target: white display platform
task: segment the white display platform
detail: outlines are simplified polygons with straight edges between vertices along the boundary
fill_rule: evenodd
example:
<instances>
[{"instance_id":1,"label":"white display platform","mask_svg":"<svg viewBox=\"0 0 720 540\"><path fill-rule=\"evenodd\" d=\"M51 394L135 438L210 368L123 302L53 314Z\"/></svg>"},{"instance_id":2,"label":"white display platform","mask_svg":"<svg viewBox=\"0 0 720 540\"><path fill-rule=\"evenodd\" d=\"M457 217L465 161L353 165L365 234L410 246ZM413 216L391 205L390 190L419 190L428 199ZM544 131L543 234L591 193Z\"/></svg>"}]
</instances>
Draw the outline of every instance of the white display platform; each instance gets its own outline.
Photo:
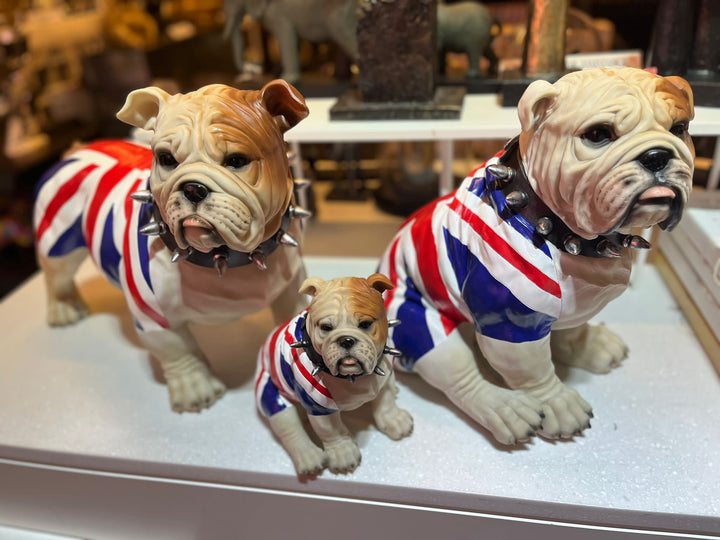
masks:
<instances>
[{"instance_id":1,"label":"white display platform","mask_svg":"<svg viewBox=\"0 0 720 540\"><path fill-rule=\"evenodd\" d=\"M430 120L384 120L338 121L330 119L330 110L338 98L311 98L306 100L310 112L309 116L285 134L285 138L298 156L301 152L300 143L335 143L401 141L436 141L442 165L438 194L443 195L453 190L452 164L454 152L454 140L510 139L519 133L520 127L516 107L501 107L499 103L500 97L495 94L467 94L464 101L460 119ZM720 108L710 107L695 107L695 117L690 124L689 130L692 136L720 136ZM707 185L708 189L716 189L720 181L720 137L714 149L716 159L710 171ZM303 177L302 165L298 162L293 171L296 178Z\"/></svg>"},{"instance_id":2,"label":"white display platform","mask_svg":"<svg viewBox=\"0 0 720 540\"><path fill-rule=\"evenodd\" d=\"M632 351L624 366L603 377L570 368L561 375L594 406L593 427L582 436L563 442L537 441L514 450L497 446L444 397L411 374L399 374L399 404L415 415L415 432L400 443L389 440L371 425L367 408L346 416L346 424L356 434L364 459L353 475L338 476L325 472L319 479L297 479L289 459L255 410L252 390L255 352L272 325L267 311L222 328L199 328L197 332L216 372L230 387L226 397L203 414L176 414L169 410L166 390L146 352L139 347L120 294L85 265L81 289L94 314L73 328L49 329L44 324L44 287L38 274L0 304L0 322L3 332L0 356L0 525L91 538L289 538L472 538L606 539L664 537L704 538L720 536L720 380L654 268L644 268L640 283L596 317L624 338ZM308 274L326 277L370 274L375 260L307 258Z\"/></svg>"}]
</instances>

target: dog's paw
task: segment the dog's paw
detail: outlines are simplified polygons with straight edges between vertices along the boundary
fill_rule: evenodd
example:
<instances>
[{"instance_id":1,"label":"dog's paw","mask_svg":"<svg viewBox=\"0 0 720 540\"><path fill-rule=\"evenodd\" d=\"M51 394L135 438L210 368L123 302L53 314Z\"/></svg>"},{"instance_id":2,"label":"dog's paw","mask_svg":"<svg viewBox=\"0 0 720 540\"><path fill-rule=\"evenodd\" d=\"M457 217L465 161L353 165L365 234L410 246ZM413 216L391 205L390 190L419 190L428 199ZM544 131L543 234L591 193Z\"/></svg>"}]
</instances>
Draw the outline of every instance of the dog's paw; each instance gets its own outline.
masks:
<instances>
[{"instance_id":1,"label":"dog's paw","mask_svg":"<svg viewBox=\"0 0 720 540\"><path fill-rule=\"evenodd\" d=\"M491 432L495 439L500 443L506 445L513 445L526 442L532 438L540 427L543 420L543 406L540 401L522 391L510 390L498 387L484 380L473 383L471 388L457 388L448 394L452 401L475 420Z\"/></svg>"},{"instance_id":2,"label":"dog's paw","mask_svg":"<svg viewBox=\"0 0 720 540\"><path fill-rule=\"evenodd\" d=\"M225 385L211 374L203 365L202 367L183 373L166 376L172 409L177 412L198 412L213 405L226 391Z\"/></svg>"},{"instance_id":3,"label":"dog's paw","mask_svg":"<svg viewBox=\"0 0 720 540\"><path fill-rule=\"evenodd\" d=\"M350 437L343 437L331 443L325 443L325 451L328 457L328 467L332 473L349 473L354 471L359 465L361 461L361 453L355 441Z\"/></svg>"},{"instance_id":4,"label":"dog's paw","mask_svg":"<svg viewBox=\"0 0 720 540\"><path fill-rule=\"evenodd\" d=\"M575 389L568 387L555 378L550 389L538 389L531 392L544 401L543 411L545 416L539 434L544 437L552 439L563 438L570 438L575 435L579 435L584 430L591 427L590 420L593 416L592 408L580 395Z\"/></svg>"},{"instance_id":5,"label":"dog's paw","mask_svg":"<svg viewBox=\"0 0 720 540\"><path fill-rule=\"evenodd\" d=\"M67 298L49 300L47 306L47 321L50 326L65 326L73 324L88 316L90 311L85 303L78 295Z\"/></svg>"},{"instance_id":6,"label":"dog's paw","mask_svg":"<svg viewBox=\"0 0 720 540\"><path fill-rule=\"evenodd\" d=\"M329 465L329 458L325 451L313 444L310 444L301 449L297 449L293 452L292 459L296 472L300 475L318 475Z\"/></svg>"},{"instance_id":7,"label":"dog's paw","mask_svg":"<svg viewBox=\"0 0 720 540\"><path fill-rule=\"evenodd\" d=\"M391 410L380 415L376 415L375 421L378 429L390 438L394 440L398 440L411 434L413 430L413 419L408 411L396 407Z\"/></svg>"},{"instance_id":8,"label":"dog's paw","mask_svg":"<svg viewBox=\"0 0 720 540\"><path fill-rule=\"evenodd\" d=\"M584 325L578 328L553 332L551 343L553 359L568 365L579 367L595 373L606 373L620 365L628 356L628 348L619 336L603 325L596 326Z\"/></svg>"}]
</instances>

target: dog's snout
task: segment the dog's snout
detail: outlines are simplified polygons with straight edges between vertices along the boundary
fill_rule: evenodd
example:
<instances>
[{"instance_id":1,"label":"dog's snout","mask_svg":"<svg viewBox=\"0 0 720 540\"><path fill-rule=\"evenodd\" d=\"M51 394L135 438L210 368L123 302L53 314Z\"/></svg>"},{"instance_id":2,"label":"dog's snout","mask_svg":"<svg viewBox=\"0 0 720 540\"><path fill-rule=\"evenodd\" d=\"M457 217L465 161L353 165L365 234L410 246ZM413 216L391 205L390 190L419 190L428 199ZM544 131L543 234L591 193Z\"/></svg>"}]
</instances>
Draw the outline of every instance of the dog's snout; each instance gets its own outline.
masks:
<instances>
[{"instance_id":1,"label":"dog's snout","mask_svg":"<svg viewBox=\"0 0 720 540\"><path fill-rule=\"evenodd\" d=\"M338 341L338 344L343 348L347 350L351 349L356 342L357 341L353 338L349 336L343 336L345 337L341 337Z\"/></svg>"},{"instance_id":2,"label":"dog's snout","mask_svg":"<svg viewBox=\"0 0 720 540\"><path fill-rule=\"evenodd\" d=\"M672 157L672 153L668 150L663 148L652 148L641 154L638 160L642 166L653 173L661 171L665 168Z\"/></svg>"},{"instance_id":3,"label":"dog's snout","mask_svg":"<svg viewBox=\"0 0 720 540\"><path fill-rule=\"evenodd\" d=\"M191 202L196 204L204 200L208 196L209 192L208 188L202 184L198 182L188 182L182 185L182 192L184 197Z\"/></svg>"}]
</instances>

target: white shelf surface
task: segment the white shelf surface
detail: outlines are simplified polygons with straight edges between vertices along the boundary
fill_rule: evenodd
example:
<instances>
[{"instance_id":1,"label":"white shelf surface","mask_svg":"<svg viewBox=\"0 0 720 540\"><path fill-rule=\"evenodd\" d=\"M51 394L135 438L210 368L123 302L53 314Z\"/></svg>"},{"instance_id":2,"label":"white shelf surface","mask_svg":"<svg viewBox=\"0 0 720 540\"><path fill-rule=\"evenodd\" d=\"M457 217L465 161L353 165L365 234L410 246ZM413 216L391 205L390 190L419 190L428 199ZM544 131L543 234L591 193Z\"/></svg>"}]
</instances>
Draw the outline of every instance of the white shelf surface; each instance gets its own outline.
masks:
<instances>
[{"instance_id":1,"label":"white shelf surface","mask_svg":"<svg viewBox=\"0 0 720 540\"><path fill-rule=\"evenodd\" d=\"M398 140L409 141L442 141L484 139L510 139L519 133L520 127L516 107L500 107L498 95L493 94L469 94L465 96L460 119L432 120L384 120L338 121L330 120L330 110L337 100L336 98L309 98L307 102L310 112L309 116L285 134L285 139L292 143L348 142L373 142ZM695 136L717 136L720 132L720 108L696 107L694 120L690 124L690 133Z\"/></svg>"},{"instance_id":2,"label":"white shelf surface","mask_svg":"<svg viewBox=\"0 0 720 540\"><path fill-rule=\"evenodd\" d=\"M40 274L35 276L0 304L0 327L3 331L0 359L0 524L83 537L122 538L276 538L283 532L298 538L314 538L319 530L349 538L387 537L434 538L523 537L563 539L577 538L714 537L720 534L720 380L654 268L644 268L641 282L596 317L622 336L632 350L629 359L611 374L600 376L573 369L561 369L562 377L594 406L593 428L569 442L538 440L514 450L497 446L442 395L411 374L399 374L399 404L414 414L415 429L411 437L395 443L373 428L367 408L345 415L345 422L355 434L364 458L355 474L340 477L326 472L316 480L297 479L291 462L255 409L252 384L256 351L272 325L267 310L232 325L195 329L216 373L229 384L228 394L207 412L181 415L170 411L166 390L146 352L140 348L121 296L87 264L83 267L81 291L94 314L72 328L50 329L44 323L45 292ZM375 260L306 257L310 276L368 275L375 267Z\"/></svg>"}]
</instances>

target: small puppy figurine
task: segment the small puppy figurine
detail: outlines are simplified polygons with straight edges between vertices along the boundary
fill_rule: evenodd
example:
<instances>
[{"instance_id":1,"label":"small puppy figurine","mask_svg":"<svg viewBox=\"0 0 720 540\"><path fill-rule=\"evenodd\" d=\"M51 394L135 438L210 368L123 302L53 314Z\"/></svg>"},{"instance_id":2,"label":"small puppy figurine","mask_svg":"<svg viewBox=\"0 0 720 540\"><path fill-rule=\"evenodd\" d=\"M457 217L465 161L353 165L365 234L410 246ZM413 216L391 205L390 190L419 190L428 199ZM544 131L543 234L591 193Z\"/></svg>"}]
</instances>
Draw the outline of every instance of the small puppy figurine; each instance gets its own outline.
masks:
<instances>
[{"instance_id":1,"label":"small puppy figurine","mask_svg":"<svg viewBox=\"0 0 720 540\"><path fill-rule=\"evenodd\" d=\"M303 97L285 81L272 81L259 91L240 91L224 85L210 85L191 93L172 96L155 87L132 91L118 116L122 121L153 132L151 150L123 141L98 141L70 154L42 178L35 207L35 222L38 258L47 283L49 324L61 326L73 323L89 314L74 285L73 274L88 252L110 281L122 289L143 343L159 360L168 385L172 408L178 411L197 411L209 406L224 393L225 386L210 373L199 348L188 329L187 323L221 324L272 304L277 321L284 321L300 309L297 289L305 275L298 250L278 248L281 244L298 246L288 232L298 235L299 225L293 218L308 214L293 205L293 185L282 134L309 114Z\"/></svg>"},{"instance_id":2,"label":"small puppy figurine","mask_svg":"<svg viewBox=\"0 0 720 540\"><path fill-rule=\"evenodd\" d=\"M409 413L397 407L395 397L397 393L392 362L386 355L396 355L400 352L386 347L388 323L381 292L393 288L388 278L380 274L373 274L367 279L350 277L324 281L319 278L307 278L299 291L313 297L310 307L273 332L260 351L256 376L256 402L261 413L268 418L271 428L291 457L298 474L316 474L326 467L336 473L351 472L360 464L361 454L355 442L341 421L340 412L355 409L372 400L373 417L379 430L396 440L409 435L413 427L413 420ZM322 442L324 449L317 448L303 427L297 409L291 403L299 403L307 412L312 427Z\"/></svg>"},{"instance_id":3,"label":"small puppy figurine","mask_svg":"<svg viewBox=\"0 0 720 540\"><path fill-rule=\"evenodd\" d=\"M687 82L677 77L660 77L636 68L587 70L568 74L554 84L543 81L532 82L518 104L522 134L467 178L454 193L436 201L412 215L384 254L379 270L389 275L396 288L385 297L389 316L404 321L392 334L392 343L404 353L398 365L417 372L506 445L524 441L537 432L549 438L570 437L590 426L591 406L556 376L552 359L603 373L622 362L628 351L620 338L604 327L589 326L586 322L627 288L631 267L630 249L651 247L642 237L633 235L631 229L656 225L668 230L678 222L690 191L694 164L694 149L687 127L694 114L692 92ZM501 388L480 377L473 354L456 329L463 322L473 322L480 350L493 368L502 375L510 389Z\"/></svg>"}]
</instances>

